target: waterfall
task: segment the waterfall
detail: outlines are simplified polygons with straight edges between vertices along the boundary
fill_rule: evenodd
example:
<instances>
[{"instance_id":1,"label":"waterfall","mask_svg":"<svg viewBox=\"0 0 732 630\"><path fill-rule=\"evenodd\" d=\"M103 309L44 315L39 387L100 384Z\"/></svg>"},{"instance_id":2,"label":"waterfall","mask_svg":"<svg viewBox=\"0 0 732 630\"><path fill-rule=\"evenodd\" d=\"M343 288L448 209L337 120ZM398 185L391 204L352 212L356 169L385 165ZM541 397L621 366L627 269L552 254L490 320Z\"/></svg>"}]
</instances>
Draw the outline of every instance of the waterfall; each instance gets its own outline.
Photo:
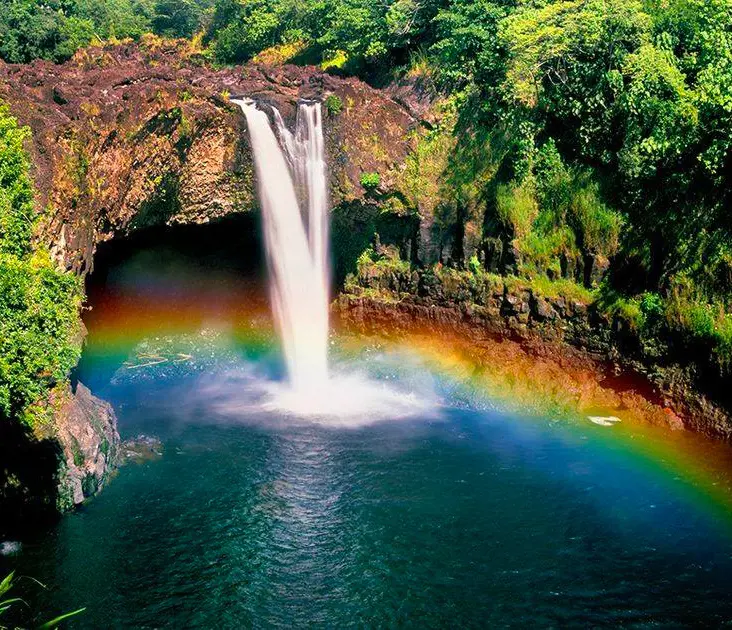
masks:
<instances>
[{"instance_id":1,"label":"waterfall","mask_svg":"<svg viewBox=\"0 0 732 630\"><path fill-rule=\"evenodd\" d=\"M339 362L329 370L328 361L329 211L321 107L317 103L301 102L298 107L294 132L289 130L279 112L273 108L274 124L251 100L237 99L232 101L240 106L246 118L252 148L262 214L273 314L285 356L289 385L273 382L263 383L264 398L256 404L258 409L326 420L331 425L355 426L381 419L408 417L417 413L424 414L434 406L433 398L398 389L353 370L345 371ZM236 400L227 409L254 411Z\"/></svg>"},{"instance_id":2,"label":"waterfall","mask_svg":"<svg viewBox=\"0 0 732 630\"><path fill-rule=\"evenodd\" d=\"M267 115L249 100L232 100L240 107L246 117L258 183L258 192L262 210L266 252L270 279L270 292L276 327L282 343L289 379L293 389L304 392L313 387L322 388L327 381L328 305L329 266L328 261L328 203L321 108L319 103L301 102L298 107L294 134L288 130L279 112L273 108L279 142Z\"/></svg>"}]
</instances>

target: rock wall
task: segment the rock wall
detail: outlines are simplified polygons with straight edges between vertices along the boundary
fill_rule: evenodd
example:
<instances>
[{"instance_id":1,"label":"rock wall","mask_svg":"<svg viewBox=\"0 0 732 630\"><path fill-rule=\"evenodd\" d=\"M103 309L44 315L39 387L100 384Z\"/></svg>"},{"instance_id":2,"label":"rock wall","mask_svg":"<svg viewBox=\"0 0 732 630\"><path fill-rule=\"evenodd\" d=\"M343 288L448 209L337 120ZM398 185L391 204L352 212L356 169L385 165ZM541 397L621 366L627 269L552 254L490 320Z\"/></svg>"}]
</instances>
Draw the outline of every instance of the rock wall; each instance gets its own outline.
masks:
<instances>
[{"instance_id":1,"label":"rock wall","mask_svg":"<svg viewBox=\"0 0 732 630\"><path fill-rule=\"evenodd\" d=\"M31 150L35 168L34 177L39 193L38 206L46 211L40 236L63 266L83 274L92 267L95 244L144 226L177 223L203 223L234 212L250 212L256 205L252 164L242 113L229 100L230 96L244 96L278 107L287 121L293 122L298 98L338 97L342 106L338 113L326 114L326 138L333 204L362 200L367 193L359 183L362 172L379 172L383 186L389 188L412 143L410 132L420 123L408 107L356 79L336 77L311 67L282 66L272 68L252 65L215 70L205 65L188 43L151 41L134 44L85 49L63 66L41 61L28 65L0 65L0 99L7 102L21 123L29 125L33 132Z\"/></svg>"},{"instance_id":2,"label":"rock wall","mask_svg":"<svg viewBox=\"0 0 732 630\"><path fill-rule=\"evenodd\" d=\"M0 419L0 537L22 535L28 531L28 527L42 525L59 512L72 508L97 492L108 482L118 464L120 443L115 414L110 405L93 396L89 390L80 383L74 388L64 383L52 393L51 405L56 411L53 423L40 423L32 429L19 423Z\"/></svg>"},{"instance_id":3,"label":"rock wall","mask_svg":"<svg viewBox=\"0 0 732 630\"><path fill-rule=\"evenodd\" d=\"M93 396L88 388L79 382L73 391L70 387L64 394L60 409L56 416L57 436L63 450L63 465L59 474L59 508L63 510L82 503L85 499L94 495L105 486L119 461L120 437L117 428L116 416L110 404Z\"/></svg>"},{"instance_id":4,"label":"rock wall","mask_svg":"<svg viewBox=\"0 0 732 630\"><path fill-rule=\"evenodd\" d=\"M357 283L347 284L347 293L340 296L334 304L335 313L345 328L367 334L400 335L415 330L456 334L478 346L488 339L507 339L515 341L526 351L538 357L553 356L557 362L582 366L595 372L599 379L608 379L631 386L680 425L717 439L732 441L732 398L718 392L707 393L710 383L700 378L699 363L691 357L648 356L634 331L623 326L622 320L610 318L599 311L596 305L570 297L542 295L527 285L522 286L515 278L503 279L488 275L474 276L468 272L449 270L442 275L427 271L389 271L387 266L371 274L361 274Z\"/></svg>"}]
</instances>

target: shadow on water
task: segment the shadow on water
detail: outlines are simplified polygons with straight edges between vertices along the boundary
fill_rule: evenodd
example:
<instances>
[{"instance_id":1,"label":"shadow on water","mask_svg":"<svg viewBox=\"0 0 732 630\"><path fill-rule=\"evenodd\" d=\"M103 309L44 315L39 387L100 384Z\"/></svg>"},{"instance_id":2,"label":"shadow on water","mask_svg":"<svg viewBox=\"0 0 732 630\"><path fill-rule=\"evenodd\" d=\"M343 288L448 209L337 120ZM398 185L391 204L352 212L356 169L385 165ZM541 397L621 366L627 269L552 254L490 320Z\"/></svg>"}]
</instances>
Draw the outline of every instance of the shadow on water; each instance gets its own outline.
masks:
<instances>
[{"instance_id":1,"label":"shadow on water","mask_svg":"<svg viewBox=\"0 0 732 630\"><path fill-rule=\"evenodd\" d=\"M136 232L128 237L101 244L95 257L94 269L87 279L87 309L83 318L89 332L84 353L74 377L90 385L106 383L134 346L150 335L194 331L206 326L235 328L239 321L256 313L267 319L268 313L264 276L265 270L258 217L252 213L229 217L206 225L153 227Z\"/></svg>"},{"instance_id":2,"label":"shadow on water","mask_svg":"<svg viewBox=\"0 0 732 630\"><path fill-rule=\"evenodd\" d=\"M3 539L19 537L27 534L29 527L41 530L55 522L54 510L56 498L57 474L58 462L61 456L58 443L52 440L36 440L28 428L0 417L0 499L3 509L0 519L0 543Z\"/></svg>"}]
</instances>

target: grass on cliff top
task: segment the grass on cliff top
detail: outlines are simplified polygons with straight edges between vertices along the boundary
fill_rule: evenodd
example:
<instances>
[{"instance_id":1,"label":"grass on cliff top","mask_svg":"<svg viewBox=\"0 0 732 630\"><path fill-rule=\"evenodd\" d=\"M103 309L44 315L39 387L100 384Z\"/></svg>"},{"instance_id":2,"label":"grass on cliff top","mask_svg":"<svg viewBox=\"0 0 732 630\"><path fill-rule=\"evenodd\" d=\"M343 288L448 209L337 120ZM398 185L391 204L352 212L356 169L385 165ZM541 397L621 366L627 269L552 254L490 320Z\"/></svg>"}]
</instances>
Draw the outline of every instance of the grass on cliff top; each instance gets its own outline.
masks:
<instances>
[{"instance_id":1,"label":"grass on cliff top","mask_svg":"<svg viewBox=\"0 0 732 630\"><path fill-rule=\"evenodd\" d=\"M588 305L596 300L597 292L586 287L572 280L563 278L552 280L546 276L538 275L530 279L523 277L510 275L502 277L509 291L520 290L531 290L535 295L550 299L562 298L570 302L577 302Z\"/></svg>"}]
</instances>

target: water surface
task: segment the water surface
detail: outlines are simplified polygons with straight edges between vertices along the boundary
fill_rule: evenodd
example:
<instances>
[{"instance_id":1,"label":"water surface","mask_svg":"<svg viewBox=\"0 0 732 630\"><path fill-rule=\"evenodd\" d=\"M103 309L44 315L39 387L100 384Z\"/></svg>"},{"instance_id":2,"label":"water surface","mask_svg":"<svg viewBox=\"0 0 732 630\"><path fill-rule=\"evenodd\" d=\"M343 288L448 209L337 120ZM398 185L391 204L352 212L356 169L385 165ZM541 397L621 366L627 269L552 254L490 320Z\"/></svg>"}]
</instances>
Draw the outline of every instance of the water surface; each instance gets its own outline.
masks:
<instances>
[{"instance_id":1,"label":"water surface","mask_svg":"<svg viewBox=\"0 0 732 630\"><path fill-rule=\"evenodd\" d=\"M190 259L170 251L158 269L135 256L110 268L90 326L90 341L79 377L115 405L123 438L143 433L160 436L166 450L160 459L125 467L103 493L47 533L31 536L19 557L2 559L2 566L42 580L49 588L22 587L34 608L52 613L87 607L71 628L244 627L574 627L605 626L650 627L719 626L732 623L732 517L724 503L711 505L704 488L673 472L663 455L641 452L616 438L618 427L601 427L581 419L501 412L464 394L449 375L436 373L417 354L372 347L346 355L333 346L337 373L356 371L403 397L430 403L394 420L381 412L340 424L293 417L260 406L269 384L281 382L282 366L260 298L250 300L255 307L210 310L210 297L216 294L256 295L251 279L239 282L237 274L193 270ZM148 309L126 309L128 333L120 334L119 305L150 304L152 294L162 315L151 320ZM181 301L202 306L181 318ZM207 292L208 300L195 300L195 292ZM199 285L186 279L206 277Z\"/></svg>"}]
</instances>

